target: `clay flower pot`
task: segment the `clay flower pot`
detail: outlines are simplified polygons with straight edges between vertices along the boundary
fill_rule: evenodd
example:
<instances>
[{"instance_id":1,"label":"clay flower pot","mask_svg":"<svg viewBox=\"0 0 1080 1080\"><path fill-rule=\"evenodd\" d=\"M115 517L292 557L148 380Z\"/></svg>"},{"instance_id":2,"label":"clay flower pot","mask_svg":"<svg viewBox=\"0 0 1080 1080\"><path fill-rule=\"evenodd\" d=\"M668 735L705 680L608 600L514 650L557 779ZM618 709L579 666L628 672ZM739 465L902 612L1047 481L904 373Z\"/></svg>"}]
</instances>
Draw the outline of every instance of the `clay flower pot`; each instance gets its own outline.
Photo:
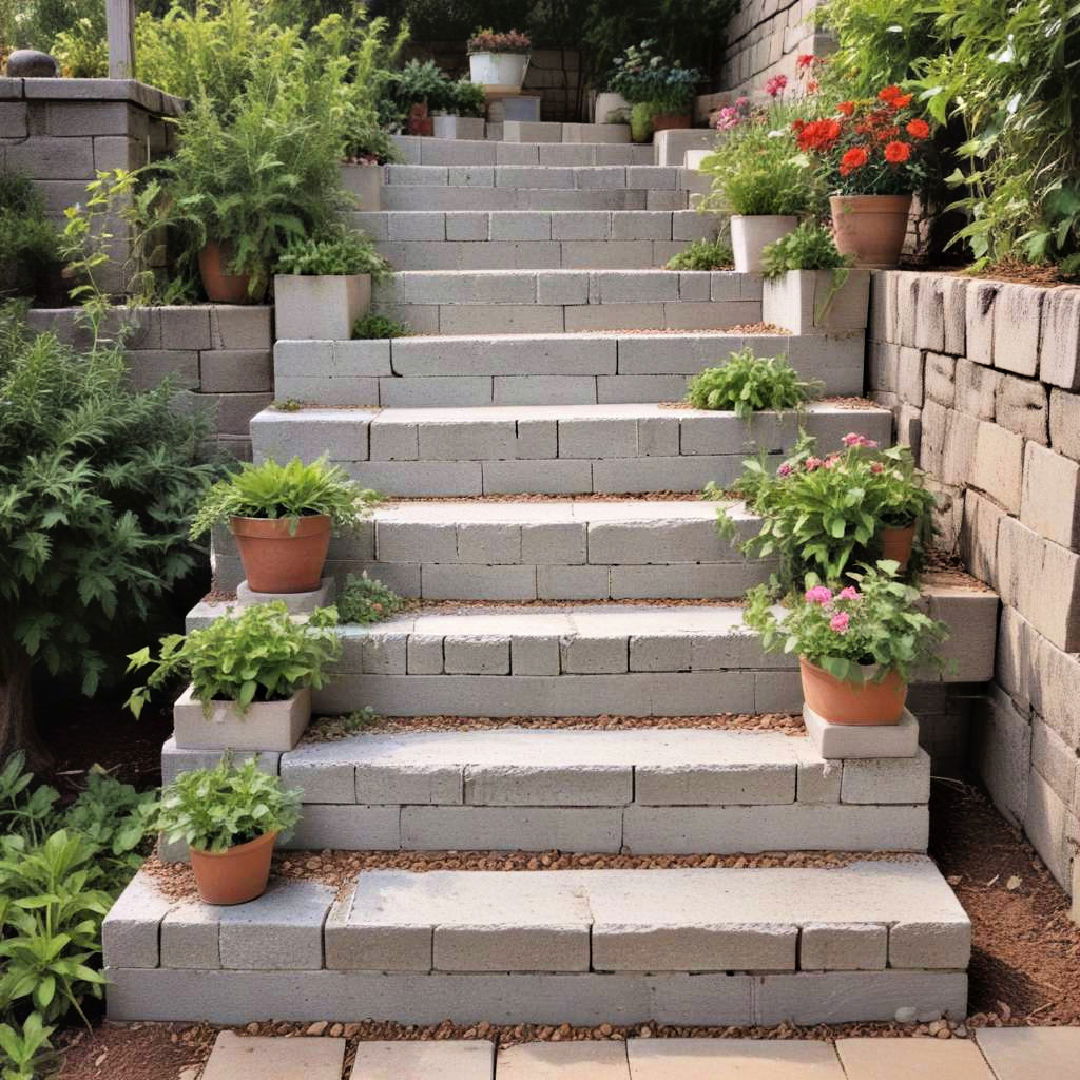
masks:
<instances>
[{"instance_id":1,"label":"clay flower pot","mask_svg":"<svg viewBox=\"0 0 1080 1080\"><path fill-rule=\"evenodd\" d=\"M246 573L249 589L261 593L299 593L316 591L320 586L331 535L331 521L327 515L312 515L298 518L291 532L289 518L270 519L230 517L230 529L236 540L238 551Z\"/></svg>"},{"instance_id":2,"label":"clay flower pot","mask_svg":"<svg viewBox=\"0 0 1080 1080\"><path fill-rule=\"evenodd\" d=\"M209 300L214 303L233 304L249 304L256 301L249 293L250 275L228 273L226 269L231 258L231 253L225 245L212 242L204 246L198 253L198 266L203 286Z\"/></svg>"},{"instance_id":3,"label":"clay flower pot","mask_svg":"<svg viewBox=\"0 0 1080 1080\"><path fill-rule=\"evenodd\" d=\"M907 693L907 685L896 672L890 672L883 680L858 683L838 679L800 656L803 691L806 703L814 713L833 724L848 726L891 726L899 723L903 715Z\"/></svg>"},{"instance_id":4,"label":"clay flower pot","mask_svg":"<svg viewBox=\"0 0 1080 1080\"><path fill-rule=\"evenodd\" d=\"M232 847L223 852L207 852L191 847L190 858L200 899L205 903L222 906L241 904L255 899L266 890L276 832L268 832L252 841Z\"/></svg>"},{"instance_id":5,"label":"clay flower pot","mask_svg":"<svg viewBox=\"0 0 1080 1080\"><path fill-rule=\"evenodd\" d=\"M682 130L691 128L691 117L688 113L661 113L652 115L652 127L654 133L663 130Z\"/></svg>"},{"instance_id":6,"label":"clay flower pot","mask_svg":"<svg viewBox=\"0 0 1080 1080\"><path fill-rule=\"evenodd\" d=\"M841 254L853 256L855 266L887 269L898 266L906 234L912 195L870 195L830 196L830 204L835 246Z\"/></svg>"},{"instance_id":7,"label":"clay flower pot","mask_svg":"<svg viewBox=\"0 0 1080 1080\"><path fill-rule=\"evenodd\" d=\"M882 527L880 534L882 549L882 558L899 562L901 570L906 570L912 554L916 525L913 523L902 527L892 526Z\"/></svg>"},{"instance_id":8,"label":"clay flower pot","mask_svg":"<svg viewBox=\"0 0 1080 1080\"><path fill-rule=\"evenodd\" d=\"M406 123L406 130L408 135L431 136L433 132L433 121L429 114L427 101L413 103L410 107Z\"/></svg>"}]
</instances>

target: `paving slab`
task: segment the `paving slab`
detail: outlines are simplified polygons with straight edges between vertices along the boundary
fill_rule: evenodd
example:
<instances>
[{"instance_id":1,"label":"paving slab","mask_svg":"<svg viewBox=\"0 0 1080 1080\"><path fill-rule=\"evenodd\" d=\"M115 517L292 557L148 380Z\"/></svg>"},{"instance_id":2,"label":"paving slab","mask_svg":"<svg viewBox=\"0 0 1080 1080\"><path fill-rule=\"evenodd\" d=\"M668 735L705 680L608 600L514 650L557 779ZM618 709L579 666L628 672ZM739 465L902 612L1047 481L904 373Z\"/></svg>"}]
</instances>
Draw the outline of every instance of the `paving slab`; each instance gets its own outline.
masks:
<instances>
[{"instance_id":1,"label":"paving slab","mask_svg":"<svg viewBox=\"0 0 1080 1080\"><path fill-rule=\"evenodd\" d=\"M631 1080L768 1080L844 1080L844 1073L831 1043L812 1041L790 1041L734 1039L629 1039L627 1045Z\"/></svg>"},{"instance_id":2,"label":"paving slab","mask_svg":"<svg viewBox=\"0 0 1080 1080\"><path fill-rule=\"evenodd\" d=\"M210 1057L202 1074L202 1080L341 1080L347 1040L331 1038L305 1038L243 1037L224 1030L217 1037Z\"/></svg>"},{"instance_id":3,"label":"paving slab","mask_svg":"<svg viewBox=\"0 0 1080 1080\"><path fill-rule=\"evenodd\" d=\"M1062 1080L1075 1074L1080 1066L1080 1027L983 1028L976 1032L976 1041L990 1065L996 1080Z\"/></svg>"},{"instance_id":4,"label":"paving slab","mask_svg":"<svg viewBox=\"0 0 1080 1080\"><path fill-rule=\"evenodd\" d=\"M495 1044L488 1041L451 1040L447 1041L362 1041L358 1044L356 1056L349 1080L433 1080L436 1076L446 1080L493 1080L495 1073Z\"/></svg>"},{"instance_id":5,"label":"paving slab","mask_svg":"<svg viewBox=\"0 0 1080 1080\"><path fill-rule=\"evenodd\" d=\"M854 1038L837 1040L836 1048L848 1080L958 1080L995 1080L975 1043L963 1040Z\"/></svg>"},{"instance_id":6,"label":"paving slab","mask_svg":"<svg viewBox=\"0 0 1080 1080\"><path fill-rule=\"evenodd\" d=\"M630 1080L631 1075L627 1059L626 1044L620 1041L577 1041L573 1042L534 1042L499 1048L496 1075L499 1080Z\"/></svg>"}]
</instances>

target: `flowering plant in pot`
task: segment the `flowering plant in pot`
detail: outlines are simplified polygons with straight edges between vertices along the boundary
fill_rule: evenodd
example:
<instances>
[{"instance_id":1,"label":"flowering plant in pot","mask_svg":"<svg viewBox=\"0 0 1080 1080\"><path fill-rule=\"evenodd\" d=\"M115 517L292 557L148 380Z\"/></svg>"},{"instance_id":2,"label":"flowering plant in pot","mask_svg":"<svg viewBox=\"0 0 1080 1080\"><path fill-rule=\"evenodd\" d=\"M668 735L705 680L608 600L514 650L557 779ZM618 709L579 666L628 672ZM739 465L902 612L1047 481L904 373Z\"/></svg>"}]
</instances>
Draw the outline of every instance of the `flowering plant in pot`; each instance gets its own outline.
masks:
<instances>
[{"instance_id":1,"label":"flowering plant in pot","mask_svg":"<svg viewBox=\"0 0 1080 1080\"><path fill-rule=\"evenodd\" d=\"M759 633L766 652L794 653L799 658L806 703L815 713L830 723L852 725L891 725L899 723L904 710L908 683L914 668L940 663L936 649L949 636L946 625L921 611L919 590L896 579L897 563L883 559L874 566L847 574L851 583L828 585L816 580L802 595L792 596L778 612L766 585L750 591L743 619L746 626Z\"/></svg>"},{"instance_id":2,"label":"flowering plant in pot","mask_svg":"<svg viewBox=\"0 0 1080 1080\"><path fill-rule=\"evenodd\" d=\"M471 83L483 86L486 96L513 95L520 93L528 66L532 43L527 35L514 29L504 32L496 32L490 28L480 28L467 41Z\"/></svg>"},{"instance_id":3,"label":"flowering plant in pot","mask_svg":"<svg viewBox=\"0 0 1080 1080\"><path fill-rule=\"evenodd\" d=\"M607 81L607 89L622 96L631 106L630 120L633 141L646 143L655 131L676 128L690 128L690 109L696 87L703 75L696 69L685 68L677 61L671 62L653 50L655 40L650 39L627 48L614 62L614 69Z\"/></svg>"},{"instance_id":4,"label":"flowering plant in pot","mask_svg":"<svg viewBox=\"0 0 1080 1080\"><path fill-rule=\"evenodd\" d=\"M321 459L306 464L296 457L283 466L271 459L259 464L243 464L238 471L214 484L204 496L191 527L191 539L198 539L219 522L227 521L235 539L251 591L263 593L295 593L316 591L320 585L332 530L354 526L380 499L378 493L353 483L342 469Z\"/></svg>"},{"instance_id":5,"label":"flowering plant in pot","mask_svg":"<svg viewBox=\"0 0 1080 1080\"><path fill-rule=\"evenodd\" d=\"M164 788L154 818L155 827L170 842L187 842L199 896L204 902L215 905L232 905L252 901L264 892L268 882L273 846L278 835L291 829L300 818L300 790L285 790L280 779L259 769L254 760L235 767L227 754L216 767L183 772Z\"/></svg>"},{"instance_id":6,"label":"flowering plant in pot","mask_svg":"<svg viewBox=\"0 0 1080 1080\"><path fill-rule=\"evenodd\" d=\"M129 673L153 666L145 686L134 689L126 704L137 717L153 692L177 678L186 678L190 683L174 704L174 736L178 747L186 749L234 749L287 752L295 745L311 716L310 690L324 687L327 668L341 654L341 641L335 630L339 616L334 608L317 609L305 620L294 620L282 600L243 608L238 614L229 613L185 635L173 634L162 637L156 659L147 647L130 655Z\"/></svg>"},{"instance_id":7,"label":"flowering plant in pot","mask_svg":"<svg viewBox=\"0 0 1080 1080\"><path fill-rule=\"evenodd\" d=\"M855 265L884 268L897 266L906 231L912 195L927 179L926 150L931 132L930 124L911 110L912 95L891 84L880 91L876 98L840 101L833 115L811 120L797 118L791 123L798 147L814 159L830 194L830 204L837 247L842 254L853 256Z\"/></svg>"}]
</instances>

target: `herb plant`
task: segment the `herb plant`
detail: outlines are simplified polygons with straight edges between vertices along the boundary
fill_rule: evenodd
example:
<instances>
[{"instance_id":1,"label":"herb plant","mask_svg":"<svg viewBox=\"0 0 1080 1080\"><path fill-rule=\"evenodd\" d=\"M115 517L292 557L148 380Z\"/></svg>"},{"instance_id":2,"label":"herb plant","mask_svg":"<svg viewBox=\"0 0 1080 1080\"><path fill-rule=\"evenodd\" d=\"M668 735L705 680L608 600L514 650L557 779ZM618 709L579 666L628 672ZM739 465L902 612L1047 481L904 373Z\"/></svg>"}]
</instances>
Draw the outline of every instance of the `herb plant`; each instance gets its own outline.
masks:
<instances>
[{"instance_id":1,"label":"herb plant","mask_svg":"<svg viewBox=\"0 0 1080 1080\"><path fill-rule=\"evenodd\" d=\"M782 410L800 407L809 400L817 387L800 379L785 357L757 357L749 347L731 353L729 360L723 365L704 369L691 379L686 399L694 408L716 410L733 410L740 419L747 419L755 412L763 410Z\"/></svg>"},{"instance_id":2,"label":"herb plant","mask_svg":"<svg viewBox=\"0 0 1080 1080\"><path fill-rule=\"evenodd\" d=\"M407 325L380 314L370 312L354 321L351 333L352 340L381 340L410 335L412 331Z\"/></svg>"},{"instance_id":3,"label":"herb plant","mask_svg":"<svg viewBox=\"0 0 1080 1080\"><path fill-rule=\"evenodd\" d=\"M449 113L463 117L484 117L486 109L486 96L482 84L474 83L466 76L450 84L445 107Z\"/></svg>"},{"instance_id":4,"label":"herb plant","mask_svg":"<svg viewBox=\"0 0 1080 1080\"><path fill-rule=\"evenodd\" d=\"M532 41L527 35L514 29L504 32L496 32L489 27L477 29L467 41L467 54L482 53L502 53L527 54L531 51Z\"/></svg>"},{"instance_id":5,"label":"herb plant","mask_svg":"<svg viewBox=\"0 0 1080 1080\"><path fill-rule=\"evenodd\" d=\"M365 572L360 575L349 574L344 587L336 603L336 607L342 622L366 624L380 621L402 610L406 605L406 601L378 580L371 578Z\"/></svg>"},{"instance_id":6,"label":"herb plant","mask_svg":"<svg viewBox=\"0 0 1080 1080\"><path fill-rule=\"evenodd\" d=\"M946 625L920 611L920 590L895 579L898 563L883 559L873 567L847 573L851 582L842 586L814 583L800 596L789 597L782 614L776 614L768 587L760 584L750 591L743 619L746 626L760 634L765 651L798 655L839 679L852 682L879 681L895 671L906 683L916 668L940 663L936 649L949 636Z\"/></svg>"},{"instance_id":7,"label":"herb plant","mask_svg":"<svg viewBox=\"0 0 1080 1080\"><path fill-rule=\"evenodd\" d=\"M216 523L225 521L232 517L297 519L304 516L327 515L335 528L349 527L366 515L380 498L373 490L359 488L339 466L331 465L323 458L307 464L295 457L284 466L271 459L259 464L244 463L237 472L213 485L203 498L191 526L191 537L195 539L205 534Z\"/></svg>"},{"instance_id":8,"label":"herb plant","mask_svg":"<svg viewBox=\"0 0 1080 1080\"><path fill-rule=\"evenodd\" d=\"M729 270L735 265L733 251L729 240L719 237L714 239L704 238L690 242L684 250L673 256L665 266L670 270L702 271Z\"/></svg>"},{"instance_id":9,"label":"herb plant","mask_svg":"<svg viewBox=\"0 0 1080 1080\"><path fill-rule=\"evenodd\" d=\"M777 277L789 271L802 270L812 271L821 270L842 271L850 265L850 258L843 256L837 251L830 232L816 222L804 221L794 230L765 247L763 254L765 277Z\"/></svg>"},{"instance_id":10,"label":"herb plant","mask_svg":"<svg viewBox=\"0 0 1080 1080\"><path fill-rule=\"evenodd\" d=\"M320 689L326 682L326 668L341 655L341 643L333 628L338 616L333 608L317 609L306 622L293 621L283 601L252 605L237 614L230 613L186 635L172 634L161 638L159 656L153 659L148 646L130 655L130 673L152 665L146 685L133 691L126 704L137 717L154 690L177 678L190 679L193 695L208 716L215 701L231 701L244 714L252 703L287 699L303 688Z\"/></svg>"},{"instance_id":11,"label":"herb plant","mask_svg":"<svg viewBox=\"0 0 1080 1080\"><path fill-rule=\"evenodd\" d=\"M387 277L390 267L365 234L345 228L336 228L322 233L290 241L278 257L275 270L278 274L295 275L340 275L367 274L377 281Z\"/></svg>"},{"instance_id":12,"label":"herb plant","mask_svg":"<svg viewBox=\"0 0 1080 1080\"><path fill-rule=\"evenodd\" d=\"M184 842L196 850L219 853L256 839L269 832L286 833L301 819L300 790L285 790L279 777L263 772L253 759L237 767L226 757L214 768L182 772L163 790L156 816L156 828L171 842Z\"/></svg>"}]
</instances>

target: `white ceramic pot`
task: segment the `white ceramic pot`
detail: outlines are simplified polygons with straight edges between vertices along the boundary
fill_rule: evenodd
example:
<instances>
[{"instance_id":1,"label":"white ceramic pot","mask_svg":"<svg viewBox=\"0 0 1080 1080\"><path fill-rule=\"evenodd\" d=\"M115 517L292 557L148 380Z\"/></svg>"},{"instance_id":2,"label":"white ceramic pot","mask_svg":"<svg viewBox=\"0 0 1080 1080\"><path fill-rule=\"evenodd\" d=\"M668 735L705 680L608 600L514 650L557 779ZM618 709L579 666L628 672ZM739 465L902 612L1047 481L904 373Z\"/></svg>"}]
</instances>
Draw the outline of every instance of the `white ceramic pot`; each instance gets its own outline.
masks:
<instances>
[{"instance_id":1,"label":"white ceramic pot","mask_svg":"<svg viewBox=\"0 0 1080 1080\"><path fill-rule=\"evenodd\" d=\"M371 275L274 275L275 340L309 340L350 341L353 322L368 312L371 298Z\"/></svg>"},{"instance_id":2,"label":"white ceramic pot","mask_svg":"<svg viewBox=\"0 0 1080 1080\"><path fill-rule=\"evenodd\" d=\"M798 226L798 218L793 215L731 215L731 236L736 272L759 272L763 271L762 251L769 244L793 231Z\"/></svg>"},{"instance_id":3,"label":"white ceramic pot","mask_svg":"<svg viewBox=\"0 0 1080 1080\"><path fill-rule=\"evenodd\" d=\"M470 54L469 58L471 82L484 85L486 95L511 95L520 93L529 61L528 54L482 52Z\"/></svg>"},{"instance_id":4,"label":"white ceramic pot","mask_svg":"<svg viewBox=\"0 0 1080 1080\"><path fill-rule=\"evenodd\" d=\"M288 700L252 703L245 713L238 712L234 701L213 701L208 716L204 711L203 704L195 699L189 686L174 704L174 734L176 746L181 749L286 752L293 749L309 722L311 713L311 691L303 688Z\"/></svg>"},{"instance_id":5,"label":"white ceramic pot","mask_svg":"<svg viewBox=\"0 0 1080 1080\"><path fill-rule=\"evenodd\" d=\"M597 93L594 108L594 122L598 124L617 123L628 123L631 109L630 103L618 93L608 92Z\"/></svg>"}]
</instances>

